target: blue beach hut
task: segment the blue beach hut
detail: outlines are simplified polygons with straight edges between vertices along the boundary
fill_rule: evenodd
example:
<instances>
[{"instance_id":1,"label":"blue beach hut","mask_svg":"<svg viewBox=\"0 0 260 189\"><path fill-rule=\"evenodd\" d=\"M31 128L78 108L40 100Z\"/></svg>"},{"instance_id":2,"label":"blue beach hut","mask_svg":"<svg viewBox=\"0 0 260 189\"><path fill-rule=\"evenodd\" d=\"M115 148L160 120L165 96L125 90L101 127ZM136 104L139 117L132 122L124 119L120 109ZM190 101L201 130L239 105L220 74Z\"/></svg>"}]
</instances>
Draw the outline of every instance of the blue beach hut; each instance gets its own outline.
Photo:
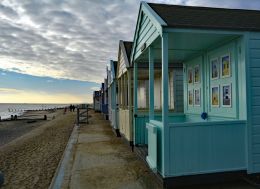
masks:
<instances>
[{"instance_id":1,"label":"blue beach hut","mask_svg":"<svg viewBox=\"0 0 260 189\"><path fill-rule=\"evenodd\" d=\"M256 11L184 6L157 4L142 2L140 6L131 55L131 62L134 68L134 115L138 118L138 79L139 75L138 68L142 65L149 64L149 119L145 121L148 134L148 154L146 159L150 167L165 179L172 178L176 179L196 175L212 175L220 173L232 173L241 172L245 174L260 173L260 113L260 60L260 11ZM173 79L174 91L176 95L175 102L183 102L183 111L171 113L169 109L170 79L169 66L182 64L183 78L182 82L183 90L179 89L178 79ZM155 82L155 68L159 63L161 70L161 100L162 107L161 115L156 115L155 106L156 99L154 90ZM138 138L139 120L134 118L134 139L136 144Z\"/></svg>"}]
</instances>

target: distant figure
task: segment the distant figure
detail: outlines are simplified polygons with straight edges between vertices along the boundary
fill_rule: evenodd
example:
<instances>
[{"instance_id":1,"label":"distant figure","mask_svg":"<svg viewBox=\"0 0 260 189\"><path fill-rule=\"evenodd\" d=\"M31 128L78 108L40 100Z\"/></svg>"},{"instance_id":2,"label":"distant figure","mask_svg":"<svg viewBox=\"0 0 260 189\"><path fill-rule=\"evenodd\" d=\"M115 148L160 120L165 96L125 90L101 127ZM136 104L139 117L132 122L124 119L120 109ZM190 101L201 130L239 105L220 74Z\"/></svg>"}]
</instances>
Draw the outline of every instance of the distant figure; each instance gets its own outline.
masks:
<instances>
[{"instance_id":1,"label":"distant figure","mask_svg":"<svg viewBox=\"0 0 260 189\"><path fill-rule=\"evenodd\" d=\"M73 108L72 104L69 106L70 111L71 113Z\"/></svg>"},{"instance_id":2,"label":"distant figure","mask_svg":"<svg viewBox=\"0 0 260 189\"><path fill-rule=\"evenodd\" d=\"M76 107L75 106L74 104L72 107L73 112L74 112Z\"/></svg>"},{"instance_id":3,"label":"distant figure","mask_svg":"<svg viewBox=\"0 0 260 189\"><path fill-rule=\"evenodd\" d=\"M64 113L65 115L67 111L67 107L65 107L64 109Z\"/></svg>"}]
</instances>

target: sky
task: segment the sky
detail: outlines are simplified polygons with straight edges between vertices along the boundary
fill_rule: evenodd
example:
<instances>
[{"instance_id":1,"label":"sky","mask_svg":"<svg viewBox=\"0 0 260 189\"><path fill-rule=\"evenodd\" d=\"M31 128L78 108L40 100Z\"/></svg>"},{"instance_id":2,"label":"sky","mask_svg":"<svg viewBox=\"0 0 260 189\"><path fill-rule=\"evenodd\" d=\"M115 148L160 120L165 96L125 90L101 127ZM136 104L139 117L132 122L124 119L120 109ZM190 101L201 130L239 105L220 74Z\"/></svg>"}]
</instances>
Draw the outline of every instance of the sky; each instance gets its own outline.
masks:
<instances>
[{"instance_id":1,"label":"sky","mask_svg":"<svg viewBox=\"0 0 260 189\"><path fill-rule=\"evenodd\" d=\"M140 0L21 0L0 0L0 103L9 103L13 102L26 103L92 103L92 92L98 89L105 76L106 67L110 59L117 60L118 46L119 40L132 41L136 23ZM260 0L151 0L148 2L183 5L251 9L260 10Z\"/></svg>"}]
</instances>

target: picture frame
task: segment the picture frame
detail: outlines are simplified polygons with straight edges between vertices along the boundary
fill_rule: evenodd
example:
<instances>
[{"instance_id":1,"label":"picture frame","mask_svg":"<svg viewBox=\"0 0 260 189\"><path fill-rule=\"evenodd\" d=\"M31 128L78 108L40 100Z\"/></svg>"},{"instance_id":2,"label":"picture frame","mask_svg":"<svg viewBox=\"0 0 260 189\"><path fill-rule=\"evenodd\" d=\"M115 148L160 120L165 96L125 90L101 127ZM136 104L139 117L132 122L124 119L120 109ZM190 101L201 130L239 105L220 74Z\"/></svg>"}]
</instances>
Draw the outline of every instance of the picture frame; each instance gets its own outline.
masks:
<instances>
[{"instance_id":1,"label":"picture frame","mask_svg":"<svg viewBox=\"0 0 260 189\"><path fill-rule=\"evenodd\" d=\"M224 78L231 77L231 62L230 53L228 53L226 54L221 56L220 60L221 59L221 61L220 61L221 63L221 78Z\"/></svg>"},{"instance_id":2,"label":"picture frame","mask_svg":"<svg viewBox=\"0 0 260 189\"><path fill-rule=\"evenodd\" d=\"M188 104L189 106L193 106L193 90L188 90Z\"/></svg>"},{"instance_id":3,"label":"picture frame","mask_svg":"<svg viewBox=\"0 0 260 189\"><path fill-rule=\"evenodd\" d=\"M194 68L194 81L195 85L196 83L200 83L200 76L201 78L200 69L200 65L198 64L199 65L195 65Z\"/></svg>"},{"instance_id":4,"label":"picture frame","mask_svg":"<svg viewBox=\"0 0 260 189\"><path fill-rule=\"evenodd\" d=\"M219 94L219 87L217 84L216 86L212 86L211 89L211 106L214 107L218 107L220 106L220 102L218 101L220 101Z\"/></svg>"},{"instance_id":5,"label":"picture frame","mask_svg":"<svg viewBox=\"0 0 260 189\"><path fill-rule=\"evenodd\" d=\"M232 84L225 84L227 85L222 85L222 107L228 107L228 108L232 107Z\"/></svg>"},{"instance_id":6,"label":"picture frame","mask_svg":"<svg viewBox=\"0 0 260 189\"><path fill-rule=\"evenodd\" d=\"M210 75L211 73L211 79L214 80L219 79L220 71L219 73L220 67L219 58L212 58L210 61L211 70Z\"/></svg>"},{"instance_id":7,"label":"picture frame","mask_svg":"<svg viewBox=\"0 0 260 189\"><path fill-rule=\"evenodd\" d=\"M187 70L187 76L188 84L193 84L193 71L191 67L190 66Z\"/></svg>"},{"instance_id":8,"label":"picture frame","mask_svg":"<svg viewBox=\"0 0 260 189\"><path fill-rule=\"evenodd\" d=\"M194 106L201 106L201 100L200 87L199 89L195 89L194 92Z\"/></svg>"}]
</instances>

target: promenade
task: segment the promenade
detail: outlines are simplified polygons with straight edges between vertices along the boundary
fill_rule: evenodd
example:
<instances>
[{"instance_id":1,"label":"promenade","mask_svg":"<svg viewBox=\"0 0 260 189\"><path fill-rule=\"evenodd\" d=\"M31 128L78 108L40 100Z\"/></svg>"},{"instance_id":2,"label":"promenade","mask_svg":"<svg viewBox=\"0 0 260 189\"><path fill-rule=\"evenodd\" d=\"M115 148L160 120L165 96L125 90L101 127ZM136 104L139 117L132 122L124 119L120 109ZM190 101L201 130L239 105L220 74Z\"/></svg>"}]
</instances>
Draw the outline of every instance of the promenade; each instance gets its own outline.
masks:
<instances>
[{"instance_id":1,"label":"promenade","mask_svg":"<svg viewBox=\"0 0 260 189\"><path fill-rule=\"evenodd\" d=\"M100 113L91 112L90 124L83 124L75 128L69 142L62 161L59 167L56 175L50 188L68 188L75 189L86 188L90 189L107 188L130 188L141 189L145 188L150 189L162 187L155 177L142 161L131 150L123 141L122 138L117 138L112 131L108 121L105 120Z\"/></svg>"}]
</instances>

